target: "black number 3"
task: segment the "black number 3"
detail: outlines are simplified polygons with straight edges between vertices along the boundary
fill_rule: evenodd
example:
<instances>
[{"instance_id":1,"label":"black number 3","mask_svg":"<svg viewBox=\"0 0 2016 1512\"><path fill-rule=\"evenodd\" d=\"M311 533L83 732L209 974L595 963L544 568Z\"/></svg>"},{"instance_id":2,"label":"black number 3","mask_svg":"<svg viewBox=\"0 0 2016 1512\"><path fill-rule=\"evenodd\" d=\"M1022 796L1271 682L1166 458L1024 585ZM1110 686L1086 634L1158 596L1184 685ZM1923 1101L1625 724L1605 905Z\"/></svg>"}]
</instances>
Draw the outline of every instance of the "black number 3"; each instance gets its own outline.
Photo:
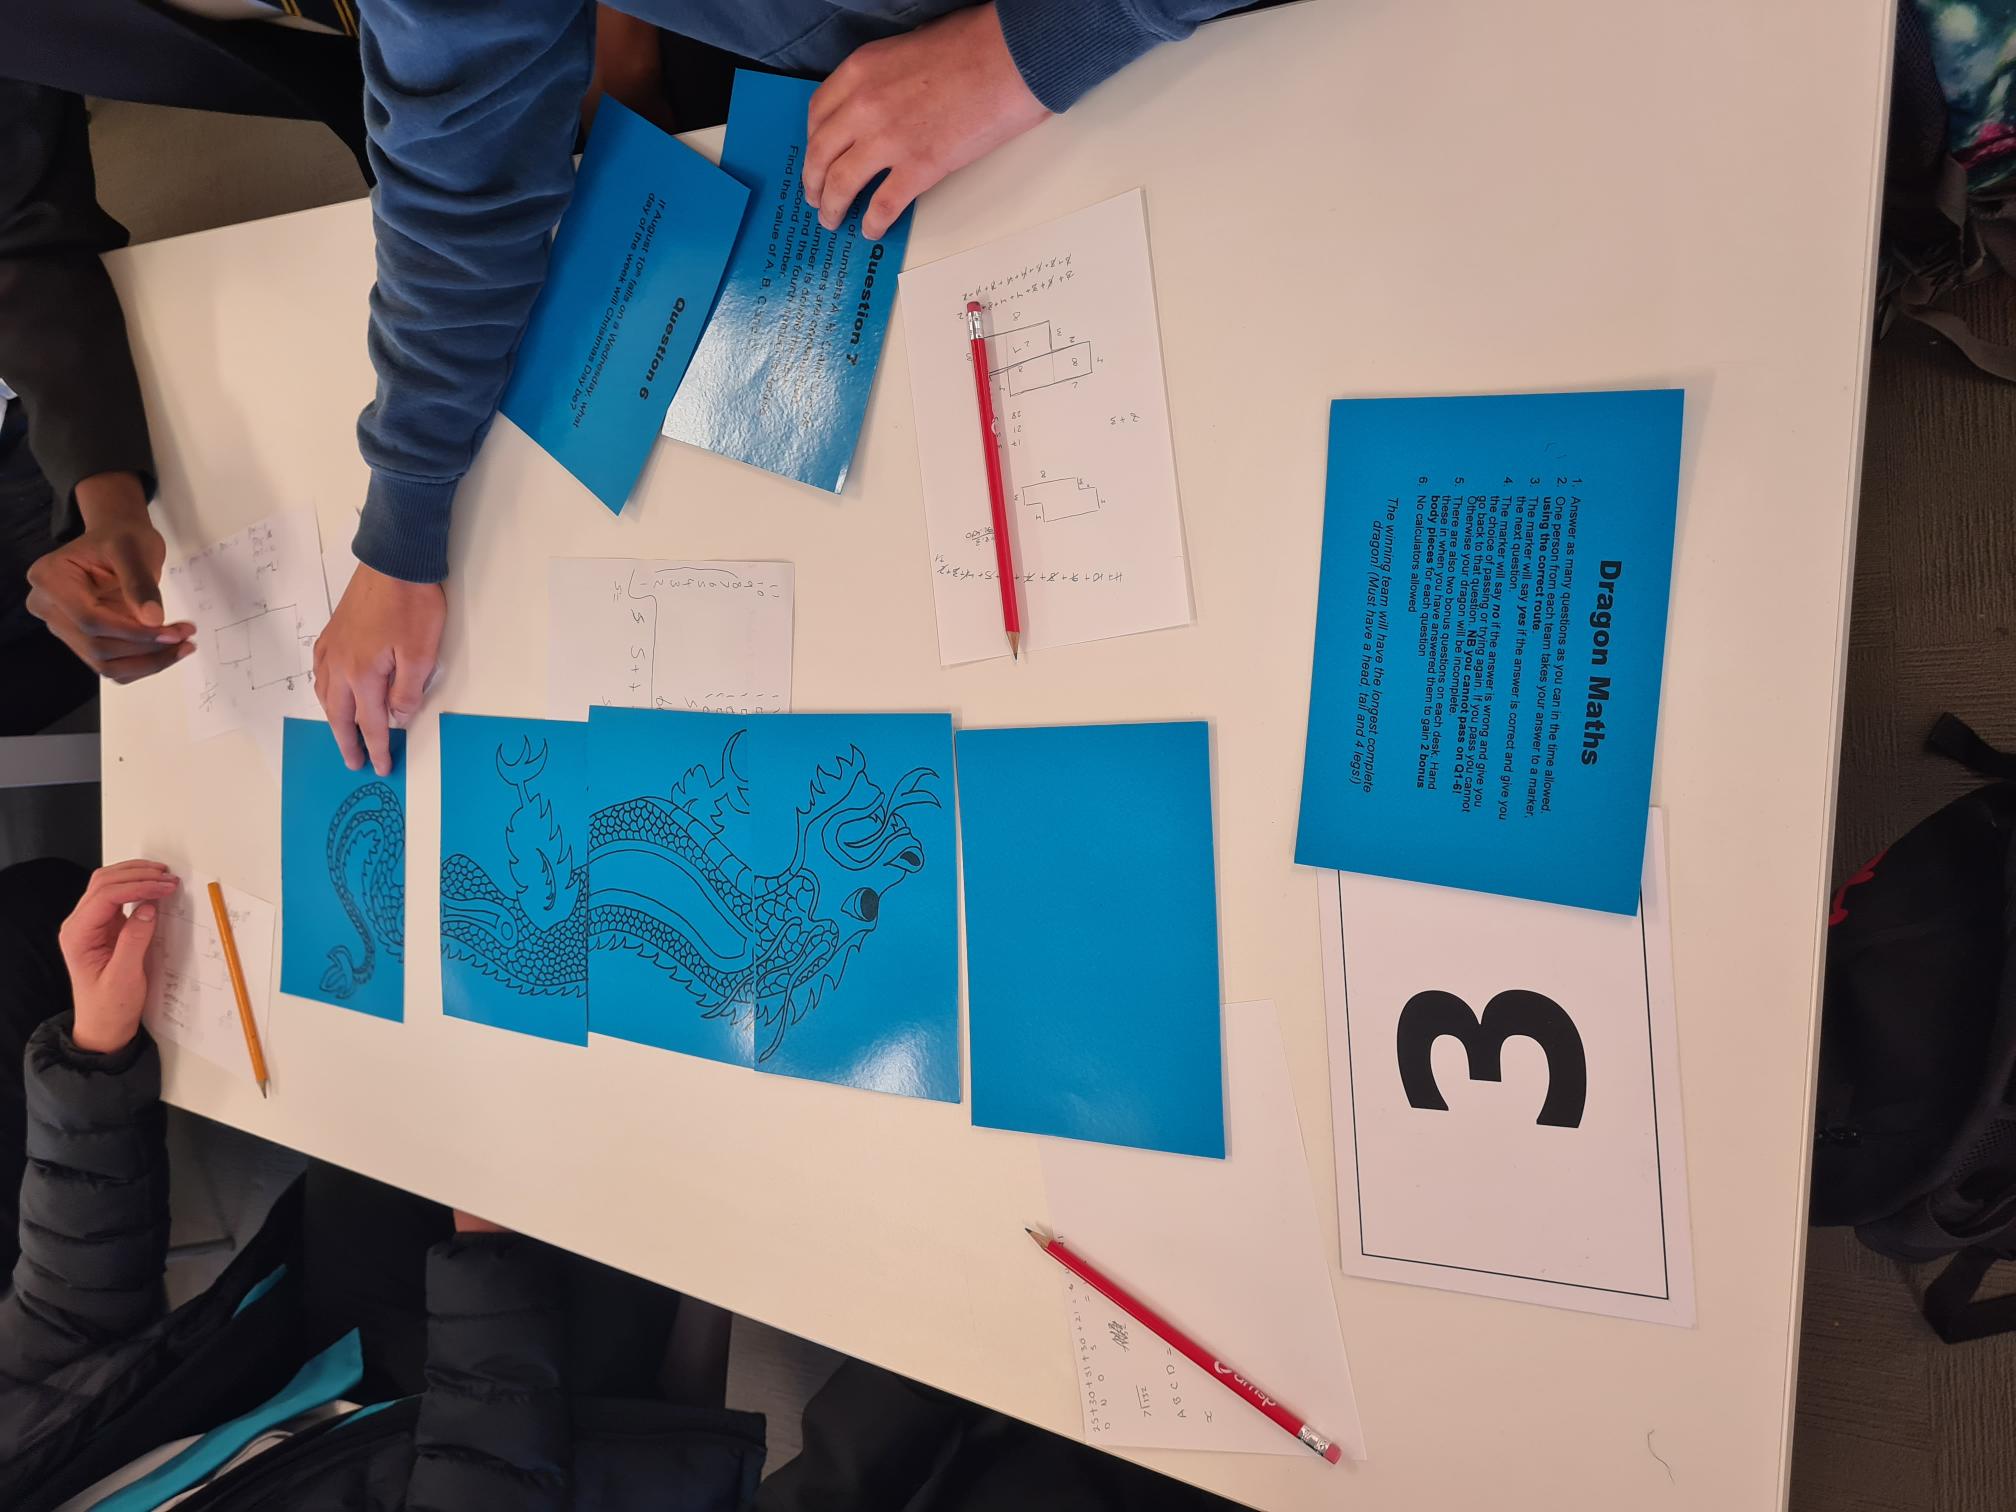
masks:
<instances>
[{"instance_id":1,"label":"black number 3","mask_svg":"<svg viewBox=\"0 0 2016 1512\"><path fill-rule=\"evenodd\" d=\"M1548 1087L1536 1124L1577 1128L1585 1109L1588 1071L1582 1042L1573 1020L1557 1002L1539 993L1515 989L1497 993L1479 1018L1464 1000L1448 992L1428 989L1409 999L1398 1020L1395 1053L1408 1104L1417 1109L1446 1111L1448 1106L1436 1082L1431 1061L1433 1043L1444 1034L1456 1038L1465 1048L1471 1080L1501 1081L1501 1054L1506 1039L1528 1037L1542 1049L1548 1066Z\"/></svg>"}]
</instances>

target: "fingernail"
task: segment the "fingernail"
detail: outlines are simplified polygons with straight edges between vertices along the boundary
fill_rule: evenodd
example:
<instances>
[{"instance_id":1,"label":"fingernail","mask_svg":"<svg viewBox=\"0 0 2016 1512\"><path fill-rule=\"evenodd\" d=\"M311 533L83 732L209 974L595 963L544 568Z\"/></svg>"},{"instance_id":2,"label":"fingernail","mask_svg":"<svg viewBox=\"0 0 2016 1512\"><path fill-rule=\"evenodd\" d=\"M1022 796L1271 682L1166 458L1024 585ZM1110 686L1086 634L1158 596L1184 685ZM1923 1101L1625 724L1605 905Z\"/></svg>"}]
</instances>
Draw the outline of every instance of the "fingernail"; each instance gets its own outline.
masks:
<instances>
[{"instance_id":1,"label":"fingernail","mask_svg":"<svg viewBox=\"0 0 2016 1512\"><path fill-rule=\"evenodd\" d=\"M134 910L133 917L143 922L151 922L156 916L156 907L150 903L143 903Z\"/></svg>"}]
</instances>

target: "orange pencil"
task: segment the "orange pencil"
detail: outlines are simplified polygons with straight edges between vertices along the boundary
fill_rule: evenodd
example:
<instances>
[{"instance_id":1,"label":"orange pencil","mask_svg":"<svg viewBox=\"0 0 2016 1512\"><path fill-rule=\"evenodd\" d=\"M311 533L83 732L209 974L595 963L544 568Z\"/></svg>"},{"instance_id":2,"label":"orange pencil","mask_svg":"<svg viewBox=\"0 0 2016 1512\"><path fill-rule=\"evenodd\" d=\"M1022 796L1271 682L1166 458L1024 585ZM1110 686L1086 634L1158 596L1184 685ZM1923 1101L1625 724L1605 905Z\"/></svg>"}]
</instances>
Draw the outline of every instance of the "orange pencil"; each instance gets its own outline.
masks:
<instances>
[{"instance_id":1,"label":"orange pencil","mask_svg":"<svg viewBox=\"0 0 2016 1512\"><path fill-rule=\"evenodd\" d=\"M267 1097L268 1074L239 955L220 884L213 880L207 887L233 989L254 1076L262 1096Z\"/></svg>"}]
</instances>

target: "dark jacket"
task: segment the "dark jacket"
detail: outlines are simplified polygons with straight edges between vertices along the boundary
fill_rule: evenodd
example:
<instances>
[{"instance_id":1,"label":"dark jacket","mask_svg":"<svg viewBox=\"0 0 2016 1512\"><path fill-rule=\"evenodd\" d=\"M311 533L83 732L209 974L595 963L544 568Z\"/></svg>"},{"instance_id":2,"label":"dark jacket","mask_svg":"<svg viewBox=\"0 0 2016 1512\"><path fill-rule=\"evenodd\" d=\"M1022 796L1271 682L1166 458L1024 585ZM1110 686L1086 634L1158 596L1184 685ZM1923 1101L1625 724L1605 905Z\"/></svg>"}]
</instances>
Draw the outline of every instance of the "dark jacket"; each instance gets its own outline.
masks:
<instances>
[{"instance_id":1,"label":"dark jacket","mask_svg":"<svg viewBox=\"0 0 2016 1512\"><path fill-rule=\"evenodd\" d=\"M14 1512L42 1512L161 1442L212 1428L273 1394L304 1358L287 1285L257 1288L287 1258L288 1223L271 1223L208 1293L169 1313L161 1289L167 1238L167 1173L156 1050L146 1036L110 1058L78 1052L60 1018L37 1029L27 1050L28 1168L22 1186L22 1253L11 1290L0 1301L0 1504ZM302 1434L219 1480L185 1505L210 1511L284 1507L293 1512L553 1512L727 1512L750 1502L764 1455L760 1417L570 1395L556 1253L515 1235L470 1235L438 1245L429 1253L427 1390L355 1423L341 1420Z\"/></svg>"},{"instance_id":2,"label":"dark jacket","mask_svg":"<svg viewBox=\"0 0 2016 1512\"><path fill-rule=\"evenodd\" d=\"M78 480L105 471L136 471L152 493L154 463L121 309L99 254L126 244L127 231L97 206L84 96L326 123L365 167L361 73L354 41L257 23L208 21L152 0L5 0L0 5L0 222L0 378L19 395L30 419L29 447L52 489L59 537L74 527L73 491Z\"/></svg>"}]
</instances>

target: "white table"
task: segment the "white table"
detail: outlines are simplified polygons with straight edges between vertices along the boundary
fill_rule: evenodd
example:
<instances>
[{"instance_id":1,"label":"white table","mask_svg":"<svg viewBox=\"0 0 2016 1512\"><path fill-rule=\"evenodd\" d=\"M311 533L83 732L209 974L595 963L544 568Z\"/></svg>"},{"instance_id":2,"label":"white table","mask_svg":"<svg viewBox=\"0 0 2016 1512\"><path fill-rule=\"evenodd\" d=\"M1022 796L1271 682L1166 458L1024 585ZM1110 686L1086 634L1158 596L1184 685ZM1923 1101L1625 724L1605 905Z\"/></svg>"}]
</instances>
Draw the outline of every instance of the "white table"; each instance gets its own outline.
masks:
<instances>
[{"instance_id":1,"label":"white table","mask_svg":"<svg viewBox=\"0 0 2016 1512\"><path fill-rule=\"evenodd\" d=\"M1683 1078L1700 1325L1682 1331L1338 1277L1340 1305L1372 1460L1338 1471L1310 1459L1143 1455L1155 1467L1263 1508L1767 1508L1785 1497L1799 1314L1809 1120L1891 25L1890 0L1534 0L1336 0L1229 21L1151 59L926 199L909 250L918 263L1145 184L1197 615L1195 627L948 671L938 665L903 340L894 330L848 492L838 500L663 442L626 514L613 519L507 423L498 424L460 495L444 670L428 709L544 714L546 561L553 555L785 557L798 563L797 708L948 709L967 724L1207 717L1213 724L1224 996L1280 1005L1318 1200L1335 1209L1313 873L1291 865L1315 595L1327 401L1334 396L1676 384L1688 390L1681 516L1655 798L1668 813ZM970 1128L966 1109L765 1077L610 1040L571 1050L441 1018L437 954L412 950L403 1029L299 999L274 1006L274 1097L189 1056L168 1057L167 1094L177 1104L525 1230L1070 1435L1079 1427L1055 1272L1018 1231L1045 1210L1034 1141ZM372 265L367 207L355 202L114 255L160 453L163 512L180 550L218 538L277 506L312 499L333 535L365 491L351 423L373 387L362 338ZM109 854L164 853L278 900L277 788L249 741L185 743L181 689L164 678L106 693L104 826ZM431 716L410 742L409 939L430 940L437 909L438 750Z\"/></svg>"}]
</instances>

